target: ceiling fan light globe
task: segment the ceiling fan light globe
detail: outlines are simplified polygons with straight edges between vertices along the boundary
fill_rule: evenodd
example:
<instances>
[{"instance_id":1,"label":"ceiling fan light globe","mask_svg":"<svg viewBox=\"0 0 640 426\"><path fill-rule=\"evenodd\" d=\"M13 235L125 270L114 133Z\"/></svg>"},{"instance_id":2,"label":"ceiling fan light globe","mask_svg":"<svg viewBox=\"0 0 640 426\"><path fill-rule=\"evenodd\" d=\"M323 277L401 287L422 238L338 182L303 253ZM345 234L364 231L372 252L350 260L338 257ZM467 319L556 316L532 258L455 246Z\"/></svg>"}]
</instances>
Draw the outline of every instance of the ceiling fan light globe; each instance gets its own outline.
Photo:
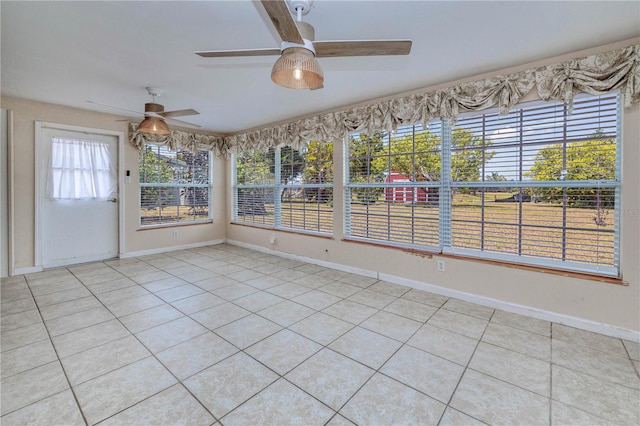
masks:
<instances>
[{"instance_id":1,"label":"ceiling fan light globe","mask_svg":"<svg viewBox=\"0 0 640 426\"><path fill-rule=\"evenodd\" d=\"M292 47L284 50L280 58L277 60L272 69L271 78L273 82L283 87L295 89L314 89L322 87L324 80L323 72L313 52L301 47Z\"/></svg>"},{"instance_id":2,"label":"ceiling fan light globe","mask_svg":"<svg viewBox=\"0 0 640 426\"><path fill-rule=\"evenodd\" d=\"M138 130L139 132L157 135L169 135L171 132L168 126L163 119L155 117L146 117L139 125Z\"/></svg>"}]
</instances>

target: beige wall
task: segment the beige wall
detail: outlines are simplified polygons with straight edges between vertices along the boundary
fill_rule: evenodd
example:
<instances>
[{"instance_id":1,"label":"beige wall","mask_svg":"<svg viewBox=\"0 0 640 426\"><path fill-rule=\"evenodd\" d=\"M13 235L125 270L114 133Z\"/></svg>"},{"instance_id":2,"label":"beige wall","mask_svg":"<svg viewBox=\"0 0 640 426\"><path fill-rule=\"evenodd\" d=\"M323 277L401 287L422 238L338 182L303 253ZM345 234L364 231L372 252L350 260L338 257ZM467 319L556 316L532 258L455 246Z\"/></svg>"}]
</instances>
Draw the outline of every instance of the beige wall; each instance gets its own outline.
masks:
<instances>
[{"instance_id":1,"label":"beige wall","mask_svg":"<svg viewBox=\"0 0 640 426\"><path fill-rule=\"evenodd\" d=\"M125 163L120 165L119 185L124 185L124 197L120 201L125 207L121 223L124 231L123 254L194 244L223 239L225 230L224 224L225 212L223 204L214 202L212 214L214 219L213 224L208 224L139 230L138 205L138 151L128 143L127 132L127 122L116 121L123 117L61 106L2 96L1 102L2 108L13 112L13 133L10 141L14 162L11 170L14 186L12 196L14 216L11 226L13 231L13 264L10 269L17 270L39 267L35 263L35 204L34 200L35 158L35 122L39 121L98 129L123 132L126 138L122 148ZM225 177L225 160L215 157L213 167L213 200L220 200L224 199ZM131 170L132 184L123 184L124 170ZM173 230L178 230L178 236L173 238Z\"/></svg>"}]
</instances>

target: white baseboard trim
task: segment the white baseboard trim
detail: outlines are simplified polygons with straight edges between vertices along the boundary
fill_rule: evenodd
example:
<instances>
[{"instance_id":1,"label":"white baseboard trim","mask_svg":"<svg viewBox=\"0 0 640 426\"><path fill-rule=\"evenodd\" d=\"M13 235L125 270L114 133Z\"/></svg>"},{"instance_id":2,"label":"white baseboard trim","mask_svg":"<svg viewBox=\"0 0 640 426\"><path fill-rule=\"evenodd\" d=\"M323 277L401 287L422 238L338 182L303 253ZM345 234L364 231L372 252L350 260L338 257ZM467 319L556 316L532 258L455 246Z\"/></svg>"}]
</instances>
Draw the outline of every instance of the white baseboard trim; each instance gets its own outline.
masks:
<instances>
[{"instance_id":1,"label":"white baseboard trim","mask_svg":"<svg viewBox=\"0 0 640 426\"><path fill-rule=\"evenodd\" d=\"M635 342L640 341L640 332L585 319L527 306L513 303L426 283L397 276L359 268L352 267L336 263L273 250L267 248L233 240L225 240L229 244L290 259L301 261L342 271L370 277L445 296L455 298L480 305L573 327Z\"/></svg>"},{"instance_id":2,"label":"white baseboard trim","mask_svg":"<svg viewBox=\"0 0 640 426\"><path fill-rule=\"evenodd\" d=\"M44 269L42 267L34 266L32 267L28 267L18 268L14 269L13 273L14 277L16 275L20 275L33 273L42 272Z\"/></svg>"},{"instance_id":3,"label":"white baseboard trim","mask_svg":"<svg viewBox=\"0 0 640 426\"><path fill-rule=\"evenodd\" d=\"M300 261L325 267L341 271L374 278L378 278L378 273L374 271L353 267L336 263L283 252L234 240L225 240L228 244L245 248L264 253L272 254L289 259Z\"/></svg>"},{"instance_id":4,"label":"white baseboard trim","mask_svg":"<svg viewBox=\"0 0 640 426\"><path fill-rule=\"evenodd\" d=\"M201 247L205 246L221 244L226 241L223 239L219 239L217 240L212 240L203 242L188 244L177 246L164 247L160 248L139 251L120 253L119 257L122 259L157 254L168 252L181 250Z\"/></svg>"},{"instance_id":5,"label":"white baseboard trim","mask_svg":"<svg viewBox=\"0 0 640 426\"><path fill-rule=\"evenodd\" d=\"M380 273L379 279L421 290L428 291L437 294L462 300L484 306L539 319L598 333L614 337L637 342L640 338L640 332L635 331L594 321L567 315L519 304L513 303L439 286L388 274Z\"/></svg>"}]
</instances>

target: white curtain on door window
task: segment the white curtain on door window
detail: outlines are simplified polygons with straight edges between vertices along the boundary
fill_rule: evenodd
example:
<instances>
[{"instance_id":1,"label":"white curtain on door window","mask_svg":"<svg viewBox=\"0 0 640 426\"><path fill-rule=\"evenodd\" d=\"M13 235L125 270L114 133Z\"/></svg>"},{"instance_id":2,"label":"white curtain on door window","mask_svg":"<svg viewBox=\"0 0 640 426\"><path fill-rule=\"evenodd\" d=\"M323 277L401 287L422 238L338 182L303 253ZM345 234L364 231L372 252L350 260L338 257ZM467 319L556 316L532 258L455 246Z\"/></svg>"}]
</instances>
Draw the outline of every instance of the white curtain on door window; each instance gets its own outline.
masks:
<instances>
[{"instance_id":1,"label":"white curtain on door window","mask_svg":"<svg viewBox=\"0 0 640 426\"><path fill-rule=\"evenodd\" d=\"M117 178L115 170L112 164L108 143L94 141L52 138L51 153L47 186L47 197L51 199L108 199L116 192L117 184Z\"/></svg>"}]
</instances>

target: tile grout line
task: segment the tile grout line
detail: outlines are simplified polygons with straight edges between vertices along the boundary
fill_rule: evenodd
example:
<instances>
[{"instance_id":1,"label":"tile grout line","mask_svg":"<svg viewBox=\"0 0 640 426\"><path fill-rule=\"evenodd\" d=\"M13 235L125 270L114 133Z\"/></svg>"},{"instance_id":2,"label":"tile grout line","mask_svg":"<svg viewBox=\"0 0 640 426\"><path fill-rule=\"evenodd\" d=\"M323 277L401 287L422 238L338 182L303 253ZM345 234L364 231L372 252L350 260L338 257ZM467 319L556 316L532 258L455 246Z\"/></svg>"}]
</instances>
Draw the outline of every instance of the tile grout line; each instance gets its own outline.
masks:
<instances>
[{"instance_id":1,"label":"tile grout line","mask_svg":"<svg viewBox=\"0 0 640 426\"><path fill-rule=\"evenodd\" d=\"M458 380L454 389L446 403L446 407L450 407L460 412L473 418L475 417L467 413L457 409L450 405L466 373L470 368L469 366L478 348L491 321L491 319L495 314L495 309L494 309L483 330L481 335L478 338L474 349L465 365L463 370ZM446 412L446 408L438 421L439 424L441 422L445 412ZM486 422L480 420L484 423Z\"/></svg>"},{"instance_id":2,"label":"tile grout line","mask_svg":"<svg viewBox=\"0 0 640 426\"><path fill-rule=\"evenodd\" d=\"M319 344L322 347L298 363L284 374L282 375L258 359L254 358L251 354L247 353L245 350L263 341L279 332L283 330L288 330L293 333L305 339L307 339L313 342L318 343L306 336L300 334L295 331L288 328L320 312L313 308L309 308L315 311L315 312L287 326L283 328L277 332L265 337L259 341L253 344L246 348L240 351L244 354L260 364L274 373L279 377L261 390L247 399L230 411L223 416L220 421L223 425L222 419L230 414L252 399L252 398L265 390L276 382L281 379L294 386L306 394L319 402L324 406L328 407L332 411L335 413L330 417L327 423L334 417L338 414L338 410L334 409L316 397L289 380L285 376L310 359L316 355L324 349L330 350L335 352L326 345ZM333 343L337 339L345 334L349 331L358 326L359 325L355 325L349 329L349 330L342 334L331 342L329 344ZM251 313L257 315L269 321L273 322L274 321L259 315L256 311ZM291 299L284 298L286 299L279 303L283 303L285 301L291 301L294 303ZM363 365L360 361L352 360ZM343 301L347 299L342 298ZM374 312L371 316L376 314ZM348 324L353 325L352 322ZM350 360L352 358L346 357ZM371 367L365 366L369 369ZM281 325L276 323L278 325L282 327ZM306 292L302 294L309 293ZM363 323L366 319L362 321ZM215 333L212 329L211 331ZM312 291L312 289L308 291ZM334 303L338 303L339 301ZM343 356L345 355L339 354ZM233 303L232 301L229 302Z\"/></svg>"},{"instance_id":3,"label":"tile grout line","mask_svg":"<svg viewBox=\"0 0 640 426\"><path fill-rule=\"evenodd\" d=\"M61 358L55 345L53 342L49 329L46 324L40 310L40 307L35 299L29 283L28 277L25 276L25 280L36 305L36 308L41 319L43 325L47 333L51 346L53 349L57 359L57 363L58 363L62 371L68 386L68 388L71 392L75 402L77 408L81 415L85 425L89 424L86 416L79 402L76 392L71 383L66 370L61 360ZM64 268L71 274L75 277L68 268ZM84 283L80 283L84 286Z\"/></svg>"},{"instance_id":4,"label":"tile grout line","mask_svg":"<svg viewBox=\"0 0 640 426\"><path fill-rule=\"evenodd\" d=\"M186 385L159 359L153 351L152 351L141 341L139 339L134 333L131 333L141 345L147 349L160 365L175 378L178 384L190 394L205 411L211 415L214 420L214 424L216 422L220 422L220 419L213 414L204 404L200 399L196 397ZM170 302L162 301L166 303L176 309L180 312L186 317L189 318L194 321L191 317L173 306ZM152 397L153 396L151 396L141 401L129 407L128 407L123 410L122 411L126 410L134 406L139 404L144 401ZM203 333L196 336L193 336L190 340L191 340L205 333ZM164 269L160 269L163 271L167 273L169 273ZM171 348L169 347L177 346L175 345L168 347L164 350ZM208 328L203 326L205 329L209 330ZM125 328L127 327L123 324L122 324ZM223 360L221 360L217 362L221 362ZM161 392L165 390L167 389L160 391ZM118 321L120 321L118 317ZM153 292L150 293L154 294ZM170 322L172 321L170 321L166 322ZM172 275L174 274L169 274ZM179 278L181 277L176 277Z\"/></svg>"},{"instance_id":5,"label":"tile grout line","mask_svg":"<svg viewBox=\"0 0 640 426\"><path fill-rule=\"evenodd\" d=\"M99 422L102 422L147 400L172 387L176 384L180 384L187 392L195 398L195 397L191 392L173 372L166 367L157 357L155 353L148 348L142 341L123 324L119 317L114 314L84 283L82 283L100 303L103 307L109 311L125 330L143 346L151 355L142 359L153 357L162 367L166 371L176 380L176 383L153 394L139 401L132 405L125 407L124 409L112 414L106 418L100 420ZM219 419L216 417L196 398L196 400L203 408L206 412L210 414L215 421ZM120 367L88 380L93 380L117 370L123 368L121 365ZM126 365L131 365L141 360L138 360ZM117 270L109 265L108 266L117 271ZM142 287L139 283L138 286ZM154 294L151 291L150 294Z\"/></svg>"},{"instance_id":6,"label":"tile grout line","mask_svg":"<svg viewBox=\"0 0 640 426\"><path fill-rule=\"evenodd\" d=\"M376 374L380 374L414 390L437 401L436 399L424 393L381 372L380 369L407 343L401 342L401 344L376 370L358 360L353 359L349 356L334 350L328 346L337 340L361 324L374 315L380 312L387 312L382 310L392 303L401 298L401 296L392 296L396 298L374 313L328 344L323 348L334 352L369 369L373 370L373 374L359 386L345 402L336 410L334 415L327 423L336 416L339 415L351 421L349 418L340 413L340 412L355 396ZM389 337L374 331L362 328L386 338L390 338ZM420 330L421 326L407 339L407 341ZM368 288L376 282L367 287ZM436 313L434 312L430 317ZM426 320L423 325L427 323ZM398 342L396 339L391 339L394 340Z\"/></svg>"}]
</instances>

